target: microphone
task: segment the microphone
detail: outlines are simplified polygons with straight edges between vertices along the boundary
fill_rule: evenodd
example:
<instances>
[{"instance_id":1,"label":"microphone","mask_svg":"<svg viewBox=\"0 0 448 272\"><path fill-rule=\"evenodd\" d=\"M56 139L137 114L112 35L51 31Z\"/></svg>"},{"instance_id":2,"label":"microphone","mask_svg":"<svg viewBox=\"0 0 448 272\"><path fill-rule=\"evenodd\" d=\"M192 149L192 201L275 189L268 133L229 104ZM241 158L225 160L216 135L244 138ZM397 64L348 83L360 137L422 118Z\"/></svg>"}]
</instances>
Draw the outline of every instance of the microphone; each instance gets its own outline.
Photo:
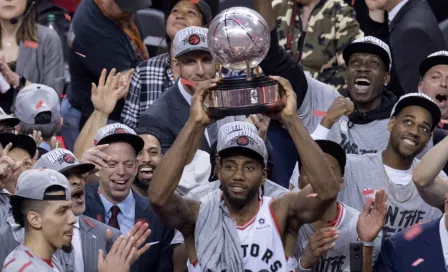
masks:
<instances>
[{"instance_id":1,"label":"microphone","mask_svg":"<svg viewBox=\"0 0 448 272\"><path fill-rule=\"evenodd\" d=\"M32 8L35 4L35 1L33 1L27 9L25 13L17 17L13 18L10 19L9 22L14 25L18 23L19 21L19 19L24 18L30 13Z\"/></svg>"}]
</instances>

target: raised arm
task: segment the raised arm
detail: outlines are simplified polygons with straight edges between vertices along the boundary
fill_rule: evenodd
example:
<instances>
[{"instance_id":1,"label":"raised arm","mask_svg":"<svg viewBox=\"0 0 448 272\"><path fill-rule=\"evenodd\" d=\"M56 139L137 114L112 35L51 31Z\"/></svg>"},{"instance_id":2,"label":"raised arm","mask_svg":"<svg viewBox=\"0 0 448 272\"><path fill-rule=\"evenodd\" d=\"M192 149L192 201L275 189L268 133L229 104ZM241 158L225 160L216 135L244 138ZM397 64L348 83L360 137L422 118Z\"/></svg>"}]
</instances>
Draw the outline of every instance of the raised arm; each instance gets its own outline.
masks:
<instances>
[{"instance_id":1,"label":"raised arm","mask_svg":"<svg viewBox=\"0 0 448 272\"><path fill-rule=\"evenodd\" d=\"M279 199L280 203L284 201L283 205L289 207L288 214L304 223L313 222L320 214L337 196L339 187L338 181L331 168L326 156L311 137L296 114L297 105L294 93L290 84L287 80L279 77L271 77L277 80L285 92L284 99L286 102L286 106L279 114L280 119L286 128L294 143L301 159L302 165L307 171L307 177L311 186L310 188L305 188L304 191L309 190L309 193L315 192L315 197L307 197L307 192L291 193L283 199Z\"/></svg>"},{"instance_id":2,"label":"raised arm","mask_svg":"<svg viewBox=\"0 0 448 272\"><path fill-rule=\"evenodd\" d=\"M170 228L174 228L180 230L185 236L185 231L195 231L191 227L196 221L199 210L200 202L175 194L175 191L180 181L184 167L188 164L188 161L191 154L197 151L206 128L212 121L205 112L203 106L203 98L205 91L216 86L217 79L201 82L197 87L193 97L190 112L190 117L171 147L164 156L153 177L148 190L148 197L154 209L159 216L163 224Z\"/></svg>"},{"instance_id":3,"label":"raised arm","mask_svg":"<svg viewBox=\"0 0 448 272\"><path fill-rule=\"evenodd\" d=\"M74 153L76 157L81 158L84 152L93 146L93 140L96 134L97 130L107 125L107 120L114 109L117 101L126 96L129 88L130 79L132 76L134 70L132 69L126 72L115 74L116 70L112 69L107 77L107 70L103 69L97 86L96 84L92 83L92 92L91 99L95 110L91 115L83 127L74 145Z\"/></svg>"},{"instance_id":4,"label":"raised arm","mask_svg":"<svg viewBox=\"0 0 448 272\"><path fill-rule=\"evenodd\" d=\"M439 176L440 173L448 160L448 137L445 137L444 139L426 153L413 172L413 181L417 188L421 197L423 198L425 202L432 206L439 208L444 207L445 194L448 190L448 178Z\"/></svg>"}]
</instances>

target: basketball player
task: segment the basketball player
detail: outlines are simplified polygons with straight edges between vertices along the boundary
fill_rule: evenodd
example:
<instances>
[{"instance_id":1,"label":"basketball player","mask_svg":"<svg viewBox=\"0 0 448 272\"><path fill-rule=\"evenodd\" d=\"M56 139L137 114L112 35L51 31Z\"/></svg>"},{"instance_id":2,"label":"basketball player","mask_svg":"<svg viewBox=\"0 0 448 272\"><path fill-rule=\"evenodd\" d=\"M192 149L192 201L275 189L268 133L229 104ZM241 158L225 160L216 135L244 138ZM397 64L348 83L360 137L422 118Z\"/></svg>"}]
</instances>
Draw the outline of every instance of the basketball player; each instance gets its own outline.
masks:
<instances>
[{"instance_id":1,"label":"basketball player","mask_svg":"<svg viewBox=\"0 0 448 272\"><path fill-rule=\"evenodd\" d=\"M210 89L216 87L216 79L205 81L198 84L192 101L189 119L172 146L165 155L154 175L148 191L148 196L154 208L166 226L180 230L184 237L190 263L195 271L289 271L286 256L293 256L298 230L303 224L315 221L337 196L338 188L338 181L325 155L312 139L296 114L297 108L296 97L288 81L280 77L271 77L279 82L280 91L284 92L283 99L285 106L281 111L270 117L278 119L284 124L292 138L301 157L303 166L309 170L307 176L311 186L307 186L300 192L291 192L275 200L271 198L263 196L263 185L266 179L267 150L263 140L253 132L242 129L235 129L219 138L217 149L220 159L220 168L219 173L221 188L211 192L198 201L176 195L175 191L190 152L196 152L206 127L213 122L203 107L204 93Z\"/></svg>"}]
</instances>

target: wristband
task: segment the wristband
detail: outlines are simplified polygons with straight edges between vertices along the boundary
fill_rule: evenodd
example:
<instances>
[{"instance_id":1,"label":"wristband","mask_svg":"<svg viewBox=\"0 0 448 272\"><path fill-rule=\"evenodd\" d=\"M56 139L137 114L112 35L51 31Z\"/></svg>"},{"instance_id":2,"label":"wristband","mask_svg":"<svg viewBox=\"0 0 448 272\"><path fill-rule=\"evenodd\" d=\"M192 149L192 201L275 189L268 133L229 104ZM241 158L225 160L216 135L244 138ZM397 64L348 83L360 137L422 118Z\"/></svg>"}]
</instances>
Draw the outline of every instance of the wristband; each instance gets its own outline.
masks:
<instances>
[{"instance_id":1,"label":"wristband","mask_svg":"<svg viewBox=\"0 0 448 272\"><path fill-rule=\"evenodd\" d=\"M374 242L366 242L362 241L364 247L373 247L374 246Z\"/></svg>"},{"instance_id":2,"label":"wristband","mask_svg":"<svg viewBox=\"0 0 448 272\"><path fill-rule=\"evenodd\" d=\"M298 267L300 270L301 271L312 271L312 269L306 269L302 267L301 262L302 256L301 256L298 261Z\"/></svg>"}]
</instances>

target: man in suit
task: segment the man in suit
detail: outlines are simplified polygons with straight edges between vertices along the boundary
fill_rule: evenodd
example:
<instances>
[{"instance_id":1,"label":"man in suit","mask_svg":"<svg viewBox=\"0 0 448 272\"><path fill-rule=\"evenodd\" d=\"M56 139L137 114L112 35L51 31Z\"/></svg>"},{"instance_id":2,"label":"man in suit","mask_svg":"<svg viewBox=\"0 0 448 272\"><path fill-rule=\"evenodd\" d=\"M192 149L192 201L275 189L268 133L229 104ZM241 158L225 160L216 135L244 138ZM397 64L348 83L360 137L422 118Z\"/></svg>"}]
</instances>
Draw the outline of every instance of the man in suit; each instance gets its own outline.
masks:
<instances>
[{"instance_id":1,"label":"man in suit","mask_svg":"<svg viewBox=\"0 0 448 272\"><path fill-rule=\"evenodd\" d=\"M98 173L99 179L99 184L90 184L86 186L86 208L84 215L91 217L118 229L124 234L128 233L134 224L138 222L148 223L152 233L146 241L151 247L134 265L135 271L172 271L172 250L170 243L174 234L173 230L165 228L160 222L151 207L148 199L137 194L131 188L137 172L137 155L143 148L144 142L131 128L121 124L111 124L98 130L94 143L98 145L108 145L102 152L106 153L105 167L101 167Z\"/></svg>"},{"instance_id":2,"label":"man in suit","mask_svg":"<svg viewBox=\"0 0 448 272\"><path fill-rule=\"evenodd\" d=\"M383 31L386 35L381 39L388 39L391 49L394 63L391 74L391 80L389 83L389 88L395 95L400 96L406 93L417 92L417 88L419 81L419 65L429 54L445 49L446 47L444 39L435 17L429 5L426 0L387 0L381 1L371 0L367 0L366 3L369 9L370 24L373 26L367 32L377 32L378 28L389 29L389 31ZM385 21L385 11L388 11L388 22Z\"/></svg>"},{"instance_id":3,"label":"man in suit","mask_svg":"<svg viewBox=\"0 0 448 272\"><path fill-rule=\"evenodd\" d=\"M151 105L143 114L140 120L139 127L147 127L155 132L160 137L162 148L162 153L165 153L171 146L188 119L190 114L191 98L195 91L195 86L200 82L216 77L216 71L215 61L209 51L207 40L208 29L199 27L188 27L178 32L175 36L173 43L174 54L175 58L173 67L179 71L180 79ZM219 126L226 123L234 121L243 120L245 117L227 117L209 126L206 131L205 136L201 139L200 149L209 153L213 144L217 139L217 135Z\"/></svg>"},{"instance_id":4,"label":"man in suit","mask_svg":"<svg viewBox=\"0 0 448 272\"><path fill-rule=\"evenodd\" d=\"M448 198L445 199L445 214L439 219L419 225L416 225L398 233L386 240L381 249L380 255L376 265L377 271L446 271L448 268L448 218L447 214L448 208ZM416 238L414 233L421 232Z\"/></svg>"}]
</instances>

